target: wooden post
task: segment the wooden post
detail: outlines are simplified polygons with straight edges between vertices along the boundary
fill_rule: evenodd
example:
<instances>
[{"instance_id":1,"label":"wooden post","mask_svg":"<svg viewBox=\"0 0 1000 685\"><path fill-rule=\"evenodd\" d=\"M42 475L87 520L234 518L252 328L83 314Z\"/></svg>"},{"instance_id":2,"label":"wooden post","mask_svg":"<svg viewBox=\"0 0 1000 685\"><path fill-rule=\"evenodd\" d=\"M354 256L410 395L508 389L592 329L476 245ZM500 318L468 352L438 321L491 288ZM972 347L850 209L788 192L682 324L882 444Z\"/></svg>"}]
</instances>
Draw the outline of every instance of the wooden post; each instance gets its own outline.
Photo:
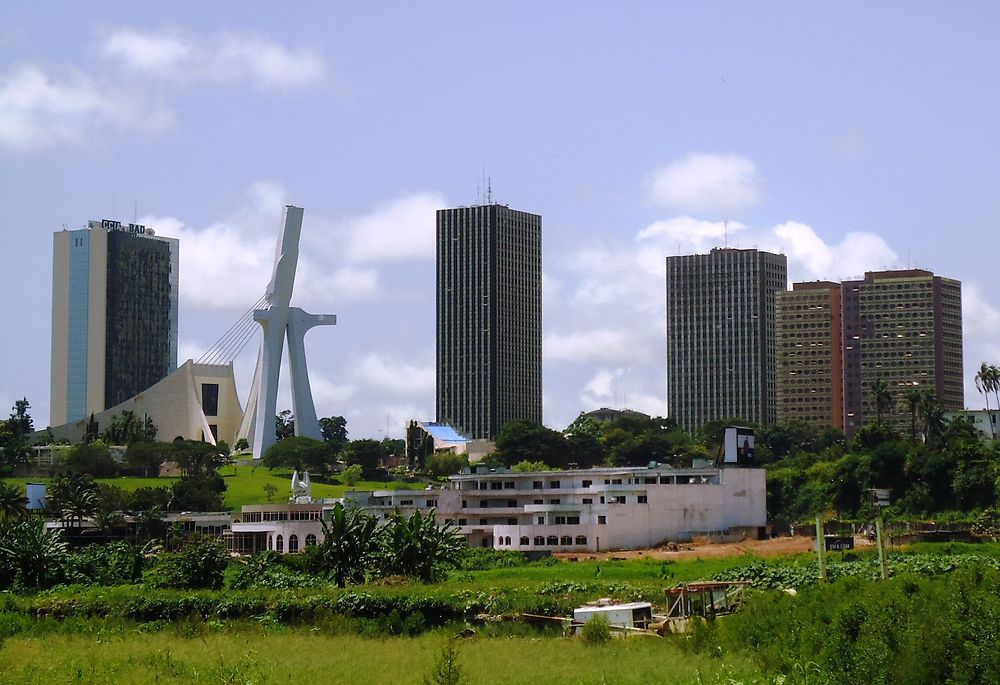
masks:
<instances>
[{"instance_id":1,"label":"wooden post","mask_svg":"<svg viewBox=\"0 0 1000 685\"><path fill-rule=\"evenodd\" d=\"M828 582L827 574L825 550L825 536L820 516L816 516L816 540L819 568L819 578L821 582Z\"/></svg>"},{"instance_id":2,"label":"wooden post","mask_svg":"<svg viewBox=\"0 0 1000 685\"><path fill-rule=\"evenodd\" d=\"M888 578L888 573L886 555L884 547L883 534L883 521L881 508L878 507L876 517L876 529L879 558L882 579L885 580Z\"/></svg>"}]
</instances>

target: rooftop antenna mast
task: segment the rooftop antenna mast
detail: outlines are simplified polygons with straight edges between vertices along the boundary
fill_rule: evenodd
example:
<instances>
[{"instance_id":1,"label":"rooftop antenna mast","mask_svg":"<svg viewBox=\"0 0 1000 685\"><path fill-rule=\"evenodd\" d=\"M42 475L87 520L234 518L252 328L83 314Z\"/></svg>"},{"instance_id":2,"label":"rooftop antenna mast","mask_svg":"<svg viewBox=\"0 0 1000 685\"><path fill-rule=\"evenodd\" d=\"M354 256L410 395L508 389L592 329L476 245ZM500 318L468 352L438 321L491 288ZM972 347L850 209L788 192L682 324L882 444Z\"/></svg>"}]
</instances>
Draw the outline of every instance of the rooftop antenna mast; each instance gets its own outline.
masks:
<instances>
[{"instance_id":1,"label":"rooftop antenna mast","mask_svg":"<svg viewBox=\"0 0 1000 685\"><path fill-rule=\"evenodd\" d=\"M724 247L728 249L728 219L727 219L725 220L724 221Z\"/></svg>"}]
</instances>

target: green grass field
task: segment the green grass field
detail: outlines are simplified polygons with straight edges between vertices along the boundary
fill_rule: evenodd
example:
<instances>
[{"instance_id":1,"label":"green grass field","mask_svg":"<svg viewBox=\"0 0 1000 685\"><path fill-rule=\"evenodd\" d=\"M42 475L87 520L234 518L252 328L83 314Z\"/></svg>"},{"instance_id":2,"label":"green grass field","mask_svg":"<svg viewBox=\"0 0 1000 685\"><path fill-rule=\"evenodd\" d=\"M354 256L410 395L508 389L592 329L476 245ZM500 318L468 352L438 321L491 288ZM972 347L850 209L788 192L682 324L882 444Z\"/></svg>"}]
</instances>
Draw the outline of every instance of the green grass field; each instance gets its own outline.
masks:
<instances>
[{"instance_id":1,"label":"green grass field","mask_svg":"<svg viewBox=\"0 0 1000 685\"><path fill-rule=\"evenodd\" d=\"M219 471L227 483L225 503L230 510L238 510L242 505L268 502L265 485L270 483L277 489L273 501L278 502L286 500L290 493L291 471L286 469L271 469L261 466L231 466L223 466ZM317 498L339 498L346 490L403 489L423 489L427 484L420 483L361 481L351 488L339 483L334 484L313 481L311 487L312 495ZM106 479L97 479L97 482L111 484L130 492L142 487L170 487L176 478L119 477ZM22 488L26 482L48 482L43 478L7 478L2 481Z\"/></svg>"},{"instance_id":2,"label":"green grass field","mask_svg":"<svg viewBox=\"0 0 1000 685\"><path fill-rule=\"evenodd\" d=\"M324 625L294 629L252 627L216 629L203 624L185 624L154 631L125 628L98 629L94 632L6 638L0 647L0 682L46 685L67 682L151 684L156 683L284 683L419 684L429 675L451 630L427 633L415 638L370 638L329 632ZM723 660L685 652L669 640L644 637L615 640L600 646L587 646L578 639L516 636L508 637L479 637L459 642L458 662L467 683L501 683L513 685L543 683L598 684L705 683L758 682L758 670L743 658L730 656Z\"/></svg>"}]
</instances>

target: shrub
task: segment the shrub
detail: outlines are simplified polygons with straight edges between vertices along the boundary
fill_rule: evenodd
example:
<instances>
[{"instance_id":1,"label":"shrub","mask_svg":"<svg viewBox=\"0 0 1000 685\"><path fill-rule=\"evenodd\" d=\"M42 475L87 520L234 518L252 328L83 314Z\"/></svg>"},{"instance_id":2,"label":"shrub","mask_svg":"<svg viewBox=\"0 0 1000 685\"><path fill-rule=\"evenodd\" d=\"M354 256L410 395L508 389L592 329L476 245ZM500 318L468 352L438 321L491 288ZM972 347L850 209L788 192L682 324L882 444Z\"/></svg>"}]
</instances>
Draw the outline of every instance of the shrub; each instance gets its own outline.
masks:
<instances>
[{"instance_id":1,"label":"shrub","mask_svg":"<svg viewBox=\"0 0 1000 685\"><path fill-rule=\"evenodd\" d=\"M156 587L186 589L204 588L219 589L223 584L225 570L229 560L229 553L219 542L212 540L201 540L189 544L179 552L163 552L157 557L156 564L147 578L148 582Z\"/></svg>"},{"instance_id":2,"label":"shrub","mask_svg":"<svg viewBox=\"0 0 1000 685\"><path fill-rule=\"evenodd\" d=\"M589 621L585 622L580 631L580 637L584 644L591 645L598 645L608 642L612 636L610 624L605 616L597 615L592 617Z\"/></svg>"},{"instance_id":3,"label":"shrub","mask_svg":"<svg viewBox=\"0 0 1000 685\"><path fill-rule=\"evenodd\" d=\"M429 676L424 678L424 685L458 685L465 681L461 667L458 663L458 648L455 638L450 638L442 646L435 664Z\"/></svg>"}]
</instances>

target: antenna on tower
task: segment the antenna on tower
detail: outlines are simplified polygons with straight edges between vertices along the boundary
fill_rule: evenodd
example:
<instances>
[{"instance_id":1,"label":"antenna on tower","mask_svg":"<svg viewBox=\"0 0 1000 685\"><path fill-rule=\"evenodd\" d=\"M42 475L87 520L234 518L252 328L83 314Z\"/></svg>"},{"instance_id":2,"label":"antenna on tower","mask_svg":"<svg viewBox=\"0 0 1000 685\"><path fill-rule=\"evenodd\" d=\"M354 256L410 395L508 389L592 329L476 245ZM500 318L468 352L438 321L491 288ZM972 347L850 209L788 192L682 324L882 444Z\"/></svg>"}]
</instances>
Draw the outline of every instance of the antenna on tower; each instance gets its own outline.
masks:
<instances>
[{"instance_id":1,"label":"antenna on tower","mask_svg":"<svg viewBox=\"0 0 1000 685\"><path fill-rule=\"evenodd\" d=\"M487 176L487 205L492 204L491 178Z\"/></svg>"}]
</instances>

